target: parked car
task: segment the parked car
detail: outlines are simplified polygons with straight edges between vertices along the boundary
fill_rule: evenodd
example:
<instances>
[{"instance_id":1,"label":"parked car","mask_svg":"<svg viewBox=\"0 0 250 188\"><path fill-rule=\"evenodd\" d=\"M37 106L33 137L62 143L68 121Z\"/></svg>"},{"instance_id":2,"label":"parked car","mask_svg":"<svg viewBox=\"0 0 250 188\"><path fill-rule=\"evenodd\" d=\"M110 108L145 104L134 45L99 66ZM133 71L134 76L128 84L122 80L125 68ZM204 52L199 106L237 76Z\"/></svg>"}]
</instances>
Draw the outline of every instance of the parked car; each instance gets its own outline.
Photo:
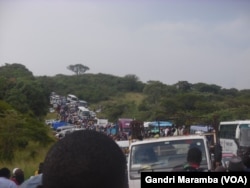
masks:
<instances>
[{"instance_id":1,"label":"parked car","mask_svg":"<svg viewBox=\"0 0 250 188\"><path fill-rule=\"evenodd\" d=\"M75 125L64 125L66 126L61 126L56 129L57 134L58 133L64 130L75 128Z\"/></svg>"},{"instance_id":2,"label":"parked car","mask_svg":"<svg viewBox=\"0 0 250 188\"><path fill-rule=\"evenodd\" d=\"M66 135L71 133L75 131L82 130L86 129L84 128L68 128L70 129L66 129L59 132L55 135L57 137L55 138L61 139L65 137Z\"/></svg>"},{"instance_id":3,"label":"parked car","mask_svg":"<svg viewBox=\"0 0 250 188\"><path fill-rule=\"evenodd\" d=\"M72 94L68 94L67 97L67 101L70 102L78 102L78 97Z\"/></svg>"}]
</instances>

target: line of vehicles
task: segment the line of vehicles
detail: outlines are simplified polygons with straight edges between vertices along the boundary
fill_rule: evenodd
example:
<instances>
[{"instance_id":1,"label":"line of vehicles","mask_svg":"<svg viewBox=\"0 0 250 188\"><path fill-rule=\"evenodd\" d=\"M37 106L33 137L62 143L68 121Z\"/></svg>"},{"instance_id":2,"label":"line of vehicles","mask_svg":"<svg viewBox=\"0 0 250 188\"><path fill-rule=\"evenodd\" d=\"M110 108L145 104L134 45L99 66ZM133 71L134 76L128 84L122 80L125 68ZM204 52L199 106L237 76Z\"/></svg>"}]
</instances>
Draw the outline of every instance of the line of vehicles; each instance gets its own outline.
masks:
<instances>
[{"instance_id":1,"label":"line of vehicles","mask_svg":"<svg viewBox=\"0 0 250 188\"><path fill-rule=\"evenodd\" d=\"M219 142L222 147L222 164L227 166L227 161L233 156L242 156L250 154L250 120L238 120L236 121L224 121L219 124L217 134L211 125L203 126L205 125L194 125L190 126L190 134L184 135L148 138L139 139L135 138L133 139L116 141L123 151L127 153L128 177L129 187L138 188L140 187L140 173L144 171L149 171L153 172L162 171L173 171L183 166L186 162L186 158L187 152L190 147L198 147L202 152L202 158L201 167L205 173L214 170L214 145ZM126 128L125 130L134 132L131 129L131 125L135 120L130 121L120 121L126 124ZM58 130L63 131L69 130L66 126L58 127ZM147 155L152 157L146 158Z\"/></svg>"},{"instance_id":2,"label":"line of vehicles","mask_svg":"<svg viewBox=\"0 0 250 188\"><path fill-rule=\"evenodd\" d=\"M85 128L80 125L82 124L86 124L87 121L95 119L96 115L95 112L91 111L88 107L88 103L84 100L80 100L76 95L70 94L63 96L59 95L54 92L52 92L50 96L50 100L51 108L55 111L57 112L57 119L51 120L46 120L46 124L51 126L52 129L55 133L56 138L60 139L71 133L75 131L84 129Z\"/></svg>"},{"instance_id":3,"label":"line of vehicles","mask_svg":"<svg viewBox=\"0 0 250 188\"><path fill-rule=\"evenodd\" d=\"M190 134L199 133L205 134L211 146L215 144L215 143L219 143L222 147L222 153L227 154L227 155L231 154L235 156L239 156L250 155L250 120L237 120L235 121L224 121L219 124L217 133L210 134L210 133L216 131L210 126L198 125L194 125L190 126ZM135 120L128 118L120 118L115 126L107 128L107 134L111 134L115 135L119 132L123 132L128 135L132 134L130 126L130 123ZM64 136L68 133L73 132L70 130L79 130L83 129L74 125L59 121L53 123L53 128L58 134L59 137L59 133ZM108 123L108 119L100 119L99 121L100 125L106 126Z\"/></svg>"},{"instance_id":4,"label":"line of vehicles","mask_svg":"<svg viewBox=\"0 0 250 188\"><path fill-rule=\"evenodd\" d=\"M250 155L250 120L221 121L216 128L211 125L193 125L189 127L189 135L167 136L157 138L155 137L146 137L146 131L150 125L157 134L160 134L160 128L174 127L171 122L140 122L130 118L119 118L114 126L107 128L107 133L115 135L121 132L131 136L126 140L116 140L117 143L127 155L128 175L129 187L138 188L140 187L140 173L144 171L149 171L153 172L162 171L173 171L177 168L179 168L186 163L186 158L187 152L190 147L198 147L202 152L202 159L201 168L206 172L212 171L214 168L214 162L216 153L215 150L215 145L217 144L221 145L221 161L223 165L227 165L227 161L233 156L238 156L242 157L245 155ZM68 130L66 126L73 126L71 125L57 126L58 132L66 134L71 133L71 131L79 130L79 128L73 127ZM104 127L108 125L108 120L104 119L97 119L98 123ZM68 95L66 100L76 101L80 101L74 96ZM147 155L151 156L151 159L144 159ZM85 109L81 110L84 112Z\"/></svg>"}]
</instances>

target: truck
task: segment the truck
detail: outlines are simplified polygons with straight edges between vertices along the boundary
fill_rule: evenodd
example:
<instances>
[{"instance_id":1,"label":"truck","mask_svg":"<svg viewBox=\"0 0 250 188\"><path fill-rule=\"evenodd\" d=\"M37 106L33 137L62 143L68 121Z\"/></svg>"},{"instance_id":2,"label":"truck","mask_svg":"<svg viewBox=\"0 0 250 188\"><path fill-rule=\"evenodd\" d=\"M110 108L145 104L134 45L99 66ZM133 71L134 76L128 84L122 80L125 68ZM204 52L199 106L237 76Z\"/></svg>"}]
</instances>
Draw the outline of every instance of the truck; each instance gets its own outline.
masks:
<instances>
[{"instance_id":1,"label":"truck","mask_svg":"<svg viewBox=\"0 0 250 188\"><path fill-rule=\"evenodd\" d=\"M200 169L205 172L209 172L213 169L212 164L212 159L207 139L205 135L182 135L180 136L171 136L167 137L153 138L145 139L141 141L137 141L130 143L129 149L128 160L128 177L129 187L137 188L141 188L141 172L158 172L162 171L169 172L173 172L177 169L182 168L186 163L188 150L193 147L197 147L201 150L202 154L202 161L200 165ZM144 160L146 155L148 156L147 160Z\"/></svg>"},{"instance_id":2,"label":"truck","mask_svg":"<svg viewBox=\"0 0 250 188\"><path fill-rule=\"evenodd\" d=\"M128 135L129 135L131 131L130 127L130 123L134 120L131 118L119 118L118 120L118 124L119 132L126 133Z\"/></svg>"},{"instance_id":3,"label":"truck","mask_svg":"<svg viewBox=\"0 0 250 188\"><path fill-rule=\"evenodd\" d=\"M97 126L106 128L109 122L108 119L99 118L97 119L96 120L96 124Z\"/></svg>"}]
</instances>

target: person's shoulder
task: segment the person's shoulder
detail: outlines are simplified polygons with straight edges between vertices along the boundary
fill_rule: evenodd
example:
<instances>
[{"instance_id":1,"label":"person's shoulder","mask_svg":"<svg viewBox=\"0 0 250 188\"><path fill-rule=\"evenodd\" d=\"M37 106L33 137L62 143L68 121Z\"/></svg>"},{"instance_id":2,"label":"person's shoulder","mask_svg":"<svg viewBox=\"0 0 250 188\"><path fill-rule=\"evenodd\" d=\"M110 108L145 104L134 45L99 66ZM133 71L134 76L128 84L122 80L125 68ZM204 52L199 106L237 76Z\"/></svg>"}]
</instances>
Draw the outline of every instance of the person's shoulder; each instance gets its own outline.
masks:
<instances>
[{"instance_id":1,"label":"person's shoulder","mask_svg":"<svg viewBox=\"0 0 250 188\"><path fill-rule=\"evenodd\" d=\"M21 188L36 188L38 186L42 185L42 174L37 174L39 175L32 176L28 179L23 182L20 187Z\"/></svg>"},{"instance_id":2,"label":"person's shoulder","mask_svg":"<svg viewBox=\"0 0 250 188\"><path fill-rule=\"evenodd\" d=\"M1 177L0 178L0 184L3 185L4 185L11 188L18 188L18 187L15 182L10 179L5 178Z\"/></svg>"}]
</instances>

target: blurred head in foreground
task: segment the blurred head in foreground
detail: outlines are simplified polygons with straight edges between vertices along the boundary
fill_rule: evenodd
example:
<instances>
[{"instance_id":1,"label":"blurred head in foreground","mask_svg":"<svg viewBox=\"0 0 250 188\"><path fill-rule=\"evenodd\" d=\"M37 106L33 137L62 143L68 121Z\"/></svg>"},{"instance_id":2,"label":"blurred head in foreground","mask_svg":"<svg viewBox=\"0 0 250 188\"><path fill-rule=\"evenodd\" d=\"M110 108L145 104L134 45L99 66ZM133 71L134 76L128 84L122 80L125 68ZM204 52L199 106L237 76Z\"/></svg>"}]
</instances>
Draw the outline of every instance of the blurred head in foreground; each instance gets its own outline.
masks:
<instances>
[{"instance_id":1,"label":"blurred head in foreground","mask_svg":"<svg viewBox=\"0 0 250 188\"><path fill-rule=\"evenodd\" d=\"M48 152L43 165L43 188L56 188L54 187L67 188L69 187L74 188L78 187L91 188L98 188L102 187L115 188L127 188L126 158L125 155L117 144L111 138L104 134L99 132L88 130L79 130L81 131L76 131L68 135L64 138L58 141Z\"/></svg>"}]
</instances>

